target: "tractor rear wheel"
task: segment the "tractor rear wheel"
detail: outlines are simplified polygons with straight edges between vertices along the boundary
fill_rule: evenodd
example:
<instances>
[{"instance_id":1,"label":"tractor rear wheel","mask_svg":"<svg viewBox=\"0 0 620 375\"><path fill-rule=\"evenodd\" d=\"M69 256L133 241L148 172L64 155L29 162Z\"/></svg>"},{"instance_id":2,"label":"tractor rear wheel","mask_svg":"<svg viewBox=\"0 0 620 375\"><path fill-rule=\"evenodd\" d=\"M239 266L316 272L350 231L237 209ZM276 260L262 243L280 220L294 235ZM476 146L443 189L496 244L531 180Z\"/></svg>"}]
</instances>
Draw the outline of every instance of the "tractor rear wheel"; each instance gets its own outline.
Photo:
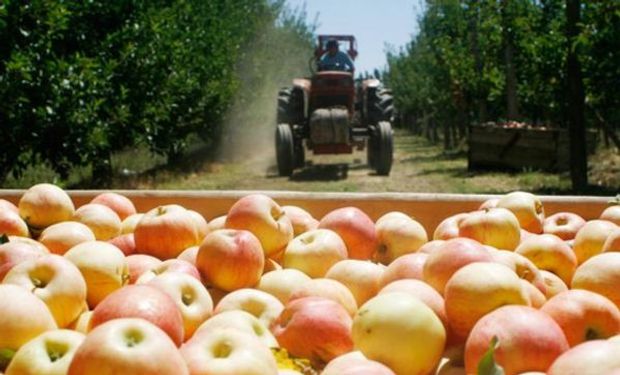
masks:
<instances>
[{"instance_id":1,"label":"tractor rear wheel","mask_svg":"<svg viewBox=\"0 0 620 375\"><path fill-rule=\"evenodd\" d=\"M290 176L292 173L295 166L295 154L293 136L291 128L288 124L278 124L276 130L276 137L275 141L278 172L280 176Z\"/></svg>"},{"instance_id":2,"label":"tractor rear wheel","mask_svg":"<svg viewBox=\"0 0 620 375\"><path fill-rule=\"evenodd\" d=\"M277 120L276 120L278 124L287 123L291 123L290 112L291 88L284 88L279 91L278 95L277 108Z\"/></svg>"},{"instance_id":3,"label":"tractor rear wheel","mask_svg":"<svg viewBox=\"0 0 620 375\"><path fill-rule=\"evenodd\" d=\"M375 130L375 138L373 142L374 144L374 157L373 155L374 163L373 168L376 170L377 174L385 176L389 175L392 166L393 158L393 133L390 122L383 121L379 122Z\"/></svg>"},{"instance_id":4,"label":"tractor rear wheel","mask_svg":"<svg viewBox=\"0 0 620 375\"><path fill-rule=\"evenodd\" d=\"M377 124L382 121L391 121L394 115L393 97L390 90L384 88L380 88L369 94L367 105L369 123L373 124Z\"/></svg>"}]
</instances>

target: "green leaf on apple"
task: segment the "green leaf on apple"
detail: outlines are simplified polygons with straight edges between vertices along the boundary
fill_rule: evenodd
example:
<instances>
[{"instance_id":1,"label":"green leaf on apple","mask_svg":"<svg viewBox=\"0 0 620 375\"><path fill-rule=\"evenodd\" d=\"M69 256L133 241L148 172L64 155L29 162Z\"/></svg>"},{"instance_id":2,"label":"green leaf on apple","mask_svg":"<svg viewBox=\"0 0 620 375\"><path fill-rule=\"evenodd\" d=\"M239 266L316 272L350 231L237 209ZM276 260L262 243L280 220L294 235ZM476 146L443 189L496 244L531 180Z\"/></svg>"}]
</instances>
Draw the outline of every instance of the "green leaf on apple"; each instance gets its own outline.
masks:
<instances>
[{"instance_id":1,"label":"green leaf on apple","mask_svg":"<svg viewBox=\"0 0 620 375\"><path fill-rule=\"evenodd\" d=\"M4 233L0 236L0 244L4 244L10 241L8 236Z\"/></svg>"},{"instance_id":2,"label":"green leaf on apple","mask_svg":"<svg viewBox=\"0 0 620 375\"><path fill-rule=\"evenodd\" d=\"M0 372L4 372L8 366L12 359L15 354L15 351L10 349L4 348L6 349L0 349Z\"/></svg>"},{"instance_id":3,"label":"green leaf on apple","mask_svg":"<svg viewBox=\"0 0 620 375\"><path fill-rule=\"evenodd\" d=\"M478 365L477 375L504 375L505 373L502 367L498 365L495 361L494 356L495 351L499 346L499 340L497 336L494 336L491 341L489 348L482 358Z\"/></svg>"}]
</instances>

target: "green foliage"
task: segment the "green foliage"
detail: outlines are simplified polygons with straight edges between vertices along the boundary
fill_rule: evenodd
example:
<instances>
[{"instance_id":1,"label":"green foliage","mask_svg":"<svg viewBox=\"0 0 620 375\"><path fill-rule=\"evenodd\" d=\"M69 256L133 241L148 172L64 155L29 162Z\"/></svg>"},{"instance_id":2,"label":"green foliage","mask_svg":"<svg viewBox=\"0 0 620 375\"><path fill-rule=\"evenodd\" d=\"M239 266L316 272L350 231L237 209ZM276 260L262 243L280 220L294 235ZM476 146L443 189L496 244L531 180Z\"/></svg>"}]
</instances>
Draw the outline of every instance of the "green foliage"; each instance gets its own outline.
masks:
<instances>
[{"instance_id":1,"label":"green foliage","mask_svg":"<svg viewBox=\"0 0 620 375\"><path fill-rule=\"evenodd\" d=\"M255 80L261 73L255 62L263 64L267 57L246 59L247 48L268 29L284 38L299 38L310 43L312 30L303 30L305 23L279 1L265 0L156 0L64 1L42 0L35 1L3 0L0 4L0 123L3 133L3 147L0 151L0 180L9 173L18 176L27 166L42 163L48 164L63 178L76 166L93 166L93 176L103 180L109 172L112 152L143 143L153 152L175 158L183 151L190 134L199 134L208 142L217 142L225 115L239 91L242 79ZM253 71L244 70L243 77L239 73L240 63L253 67Z\"/></svg>"}]
</instances>

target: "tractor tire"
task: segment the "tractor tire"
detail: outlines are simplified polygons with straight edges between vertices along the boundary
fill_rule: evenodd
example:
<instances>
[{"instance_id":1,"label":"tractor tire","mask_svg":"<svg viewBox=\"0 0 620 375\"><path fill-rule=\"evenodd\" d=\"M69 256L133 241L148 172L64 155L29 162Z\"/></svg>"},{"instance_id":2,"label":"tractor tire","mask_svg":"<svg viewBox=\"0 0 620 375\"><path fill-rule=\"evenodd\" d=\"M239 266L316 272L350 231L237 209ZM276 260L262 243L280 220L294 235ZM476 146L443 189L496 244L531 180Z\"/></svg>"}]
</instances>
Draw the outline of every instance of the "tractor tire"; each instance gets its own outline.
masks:
<instances>
[{"instance_id":1,"label":"tractor tire","mask_svg":"<svg viewBox=\"0 0 620 375\"><path fill-rule=\"evenodd\" d=\"M279 176L291 176L292 173L295 166L295 155L293 135L290 126L286 124L278 124L276 130L275 144L276 150L276 157Z\"/></svg>"},{"instance_id":2,"label":"tractor tire","mask_svg":"<svg viewBox=\"0 0 620 375\"><path fill-rule=\"evenodd\" d=\"M295 164L295 168L303 168L305 165L305 149L302 140L296 140L294 143L294 152Z\"/></svg>"},{"instance_id":3,"label":"tractor tire","mask_svg":"<svg viewBox=\"0 0 620 375\"><path fill-rule=\"evenodd\" d=\"M386 176L389 175L393 161L393 131L389 122L382 121L377 124L375 135L375 141L374 168L378 175Z\"/></svg>"},{"instance_id":4,"label":"tractor tire","mask_svg":"<svg viewBox=\"0 0 620 375\"><path fill-rule=\"evenodd\" d=\"M372 169L375 169L376 163L376 156L377 152L376 137L374 134L374 126L371 131L371 135L367 140L367 145L366 149L367 153L367 162L368 166Z\"/></svg>"},{"instance_id":5,"label":"tractor tire","mask_svg":"<svg viewBox=\"0 0 620 375\"><path fill-rule=\"evenodd\" d=\"M281 89L278 94L277 107L277 124L281 124L285 123L287 124L291 123L290 112L290 108L291 90L287 88L285 89Z\"/></svg>"},{"instance_id":6,"label":"tractor tire","mask_svg":"<svg viewBox=\"0 0 620 375\"><path fill-rule=\"evenodd\" d=\"M367 100L368 123L375 125L382 121L391 122L394 115L393 97L390 89L377 89L370 93L369 94Z\"/></svg>"}]
</instances>

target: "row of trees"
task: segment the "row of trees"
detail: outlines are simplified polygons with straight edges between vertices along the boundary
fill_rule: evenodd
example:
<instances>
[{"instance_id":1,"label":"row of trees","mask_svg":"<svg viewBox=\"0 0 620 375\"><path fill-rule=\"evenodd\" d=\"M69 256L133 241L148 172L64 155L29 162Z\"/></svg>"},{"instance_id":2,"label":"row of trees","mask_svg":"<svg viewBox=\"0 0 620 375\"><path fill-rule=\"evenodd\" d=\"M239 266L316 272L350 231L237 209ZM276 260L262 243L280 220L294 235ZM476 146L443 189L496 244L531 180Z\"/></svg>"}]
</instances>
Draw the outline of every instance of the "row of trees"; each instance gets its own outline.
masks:
<instances>
[{"instance_id":1,"label":"row of trees","mask_svg":"<svg viewBox=\"0 0 620 375\"><path fill-rule=\"evenodd\" d=\"M389 71L384 76L392 88L402 116L417 123L417 128L429 130L432 135L437 128L443 129L445 147L450 148L465 134L467 124L503 120L521 120L549 126L567 127L572 120L568 98L571 88L567 58L570 52L580 64L585 100L585 119L587 124L602 126L608 130L620 122L620 95L616 88L620 83L620 2L613 0L587 1L557 0L428 0L424 2L424 11L419 20L419 32L403 50L388 54ZM568 19L571 8L578 18Z\"/></svg>"},{"instance_id":2,"label":"row of trees","mask_svg":"<svg viewBox=\"0 0 620 375\"><path fill-rule=\"evenodd\" d=\"M255 43L273 47L284 39L310 51L312 29L303 22L299 14L286 8L283 0L123 0L64 1L48 0L32 1L6 0L0 3L0 122L4 145L0 150L0 180L10 173L18 175L29 165L47 163L63 178L75 166L93 165L93 175L103 180L111 173L110 157L113 152L142 143L152 151L175 159L182 151L190 134L199 134L207 141L215 144L222 133L222 123L235 98L252 95L239 90L254 88L262 73L252 67L264 65L265 57L249 52Z\"/></svg>"}]
</instances>

